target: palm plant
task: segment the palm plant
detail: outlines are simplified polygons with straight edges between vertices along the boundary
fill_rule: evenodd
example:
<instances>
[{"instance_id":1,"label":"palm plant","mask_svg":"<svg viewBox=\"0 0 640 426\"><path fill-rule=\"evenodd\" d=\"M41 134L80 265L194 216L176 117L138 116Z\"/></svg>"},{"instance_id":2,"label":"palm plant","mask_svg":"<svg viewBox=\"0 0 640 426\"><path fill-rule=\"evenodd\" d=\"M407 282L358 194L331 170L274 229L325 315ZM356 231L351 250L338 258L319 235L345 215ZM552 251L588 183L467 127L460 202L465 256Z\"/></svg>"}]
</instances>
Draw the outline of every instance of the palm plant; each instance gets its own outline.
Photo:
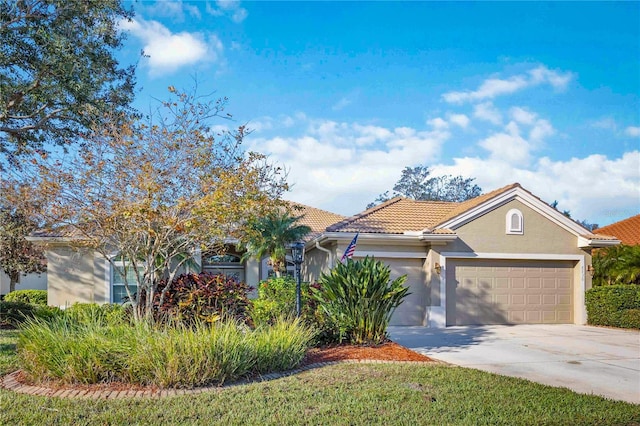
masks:
<instances>
[{"instance_id":1,"label":"palm plant","mask_svg":"<svg viewBox=\"0 0 640 426\"><path fill-rule=\"evenodd\" d=\"M264 217L259 218L249 225L250 232L245 245L247 251L243 257L243 261L252 256L259 259L269 254L271 268L272 267L276 277L281 277L281 271L286 270L286 254L287 246L291 243L302 239L311 232L311 228L297 223L303 216L293 216L285 211L271 213Z\"/></svg>"},{"instance_id":2,"label":"palm plant","mask_svg":"<svg viewBox=\"0 0 640 426\"><path fill-rule=\"evenodd\" d=\"M599 250L595 253L592 260L594 268L593 285L626 284L640 284L640 246L634 246L621 245Z\"/></svg>"}]
</instances>

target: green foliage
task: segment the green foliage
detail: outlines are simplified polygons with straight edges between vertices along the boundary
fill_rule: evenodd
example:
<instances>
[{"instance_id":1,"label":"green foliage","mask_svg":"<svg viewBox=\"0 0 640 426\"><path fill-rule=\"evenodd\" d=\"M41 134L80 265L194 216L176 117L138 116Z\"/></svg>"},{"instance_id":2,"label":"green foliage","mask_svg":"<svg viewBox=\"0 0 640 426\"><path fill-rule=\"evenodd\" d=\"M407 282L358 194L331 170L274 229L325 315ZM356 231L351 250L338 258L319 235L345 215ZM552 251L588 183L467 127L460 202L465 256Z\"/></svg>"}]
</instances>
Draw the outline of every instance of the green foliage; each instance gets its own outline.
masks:
<instances>
[{"instance_id":1,"label":"green foliage","mask_svg":"<svg viewBox=\"0 0 640 426\"><path fill-rule=\"evenodd\" d=\"M10 206L10 202L4 199L4 190L7 188L3 188L1 204L0 205L0 269L4 270L10 279L10 292L14 291L16 285L19 281L21 275L25 275L31 273L42 273L46 271L46 259L43 250L25 239L29 234L37 228L37 224L27 216L25 212Z\"/></svg>"},{"instance_id":2,"label":"green foliage","mask_svg":"<svg viewBox=\"0 0 640 426\"><path fill-rule=\"evenodd\" d=\"M640 245L631 246L625 245L619 245L602 249L598 249L594 254L592 258L592 263L594 268L593 283L594 286L618 284L633 284L640 285Z\"/></svg>"},{"instance_id":3,"label":"green foliage","mask_svg":"<svg viewBox=\"0 0 640 426\"><path fill-rule=\"evenodd\" d=\"M478 186L472 182L476 179L450 175L442 176L431 176L431 172L427 166L418 166L413 168L409 167L405 167L400 178L393 188L393 192L390 196L389 191L379 195L375 201L366 206L369 208L395 197L401 196L417 200L431 200L438 201L461 202L479 196L483 190Z\"/></svg>"},{"instance_id":4,"label":"green foliage","mask_svg":"<svg viewBox=\"0 0 640 426\"><path fill-rule=\"evenodd\" d=\"M125 33L119 30L120 23L132 18L132 12L124 9L119 0L84 1L48 0L3 0L0 4L0 78L2 86L0 101L0 153L5 154L11 163L16 164L22 154L43 153L45 145L52 143L63 146L80 139L90 126L103 119L104 113L116 110L125 110L133 98L134 66L122 70L113 52L121 48Z\"/></svg>"},{"instance_id":5,"label":"green foliage","mask_svg":"<svg viewBox=\"0 0 640 426\"><path fill-rule=\"evenodd\" d=\"M636 285L612 285L606 286L594 287L586 292L586 304L588 323L592 325L597 325L640 329L640 286Z\"/></svg>"},{"instance_id":6,"label":"green foliage","mask_svg":"<svg viewBox=\"0 0 640 426\"><path fill-rule=\"evenodd\" d=\"M408 294L408 288L403 285L406 280L406 275L390 281L390 268L374 258L367 257L358 261L349 260L345 263L340 263L327 274L322 274L319 283L321 287L312 289L315 298L326 314L333 327L337 332L340 341L347 340L356 344L378 344L385 341L387 326L394 311Z\"/></svg>"},{"instance_id":7,"label":"green foliage","mask_svg":"<svg viewBox=\"0 0 640 426\"><path fill-rule=\"evenodd\" d=\"M287 211L276 211L254 220L250 222L247 238L245 245L247 249L244 259L252 256L260 259L266 255L269 255L271 265L277 277L279 277L282 271L286 269L286 252L289 244L302 239L311 232L311 228L305 225L296 224L302 218L291 216Z\"/></svg>"},{"instance_id":8,"label":"green foliage","mask_svg":"<svg viewBox=\"0 0 640 426\"><path fill-rule=\"evenodd\" d=\"M0 326L20 327L26 321L37 318L44 320L48 320L59 315L62 315L62 311L58 307L42 306L20 301L8 301L0 301Z\"/></svg>"},{"instance_id":9,"label":"green foliage","mask_svg":"<svg viewBox=\"0 0 640 426\"><path fill-rule=\"evenodd\" d=\"M45 306L47 305L47 290L18 290L10 293L5 296L4 300L8 302L18 302L29 303L34 305Z\"/></svg>"},{"instance_id":10,"label":"green foliage","mask_svg":"<svg viewBox=\"0 0 640 426\"><path fill-rule=\"evenodd\" d=\"M186 324L193 324L200 321L209 322L215 322L221 317L234 319L240 322L246 322L250 316L248 312L250 303L248 293L253 289L245 283L238 281L235 277L219 274L199 273L201 274L184 274L175 278L166 292L161 305L160 304L160 295L156 294L156 309L161 316L182 322ZM164 287L165 283L161 283L160 288Z\"/></svg>"},{"instance_id":11,"label":"green foliage","mask_svg":"<svg viewBox=\"0 0 640 426\"><path fill-rule=\"evenodd\" d=\"M35 318L36 306L25 302L20 302L0 301L0 325L18 326L26 320L27 318Z\"/></svg>"},{"instance_id":12,"label":"green foliage","mask_svg":"<svg viewBox=\"0 0 640 426\"><path fill-rule=\"evenodd\" d=\"M35 381L56 380L65 383L102 383L115 381L144 385L154 385L164 387L190 387L208 385L218 385L257 373L267 373L276 369L291 369L299 363L307 349L312 333L298 322L277 323L272 327L261 328L251 331L233 321L221 321L212 326L200 322L189 327L179 324L154 326L146 322L136 322L132 324L104 324L100 319L79 322L66 315L47 322L36 320L28 322L18 336L17 350L20 367Z\"/></svg>"}]
</instances>

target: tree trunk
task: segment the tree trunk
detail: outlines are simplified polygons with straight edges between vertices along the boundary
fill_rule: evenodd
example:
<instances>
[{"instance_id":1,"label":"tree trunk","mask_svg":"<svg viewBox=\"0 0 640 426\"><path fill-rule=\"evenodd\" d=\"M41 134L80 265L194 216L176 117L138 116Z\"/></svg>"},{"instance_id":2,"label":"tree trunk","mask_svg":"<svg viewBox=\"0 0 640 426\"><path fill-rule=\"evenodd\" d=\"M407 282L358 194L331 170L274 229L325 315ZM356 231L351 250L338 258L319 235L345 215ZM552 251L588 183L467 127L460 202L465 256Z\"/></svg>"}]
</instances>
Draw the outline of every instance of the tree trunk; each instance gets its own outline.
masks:
<instances>
[{"instance_id":1,"label":"tree trunk","mask_svg":"<svg viewBox=\"0 0 640 426\"><path fill-rule=\"evenodd\" d=\"M16 283L17 285L20 281L20 273L18 272L12 272L9 274L10 280L10 285L9 292L11 292L15 291Z\"/></svg>"}]
</instances>

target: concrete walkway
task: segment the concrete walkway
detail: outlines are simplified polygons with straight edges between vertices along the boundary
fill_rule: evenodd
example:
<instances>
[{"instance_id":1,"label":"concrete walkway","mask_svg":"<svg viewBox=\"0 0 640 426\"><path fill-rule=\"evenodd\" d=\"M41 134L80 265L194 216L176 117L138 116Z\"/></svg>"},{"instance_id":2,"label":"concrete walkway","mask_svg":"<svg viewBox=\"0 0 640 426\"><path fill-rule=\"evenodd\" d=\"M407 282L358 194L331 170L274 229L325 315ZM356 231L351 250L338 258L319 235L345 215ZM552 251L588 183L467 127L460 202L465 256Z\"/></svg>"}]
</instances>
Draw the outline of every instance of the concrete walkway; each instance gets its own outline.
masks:
<instances>
[{"instance_id":1,"label":"concrete walkway","mask_svg":"<svg viewBox=\"0 0 640 426\"><path fill-rule=\"evenodd\" d=\"M462 366L478 369L503 375L523 378L536 382L558 387L565 387L580 393L600 395L609 398L640 404L640 331L571 325L518 325L514 326L470 326L435 329L420 327L390 327L389 332L392 340L404 346L435 359Z\"/></svg>"}]
</instances>

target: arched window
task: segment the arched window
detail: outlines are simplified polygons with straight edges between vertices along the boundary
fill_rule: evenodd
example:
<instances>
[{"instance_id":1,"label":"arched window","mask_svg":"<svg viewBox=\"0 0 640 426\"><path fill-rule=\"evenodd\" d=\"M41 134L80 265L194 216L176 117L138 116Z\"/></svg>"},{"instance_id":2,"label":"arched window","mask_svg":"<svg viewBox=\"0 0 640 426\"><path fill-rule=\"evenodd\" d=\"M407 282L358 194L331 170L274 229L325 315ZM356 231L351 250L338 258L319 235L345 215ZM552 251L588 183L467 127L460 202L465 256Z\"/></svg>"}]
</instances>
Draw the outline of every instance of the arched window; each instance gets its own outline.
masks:
<instances>
[{"instance_id":1,"label":"arched window","mask_svg":"<svg viewBox=\"0 0 640 426\"><path fill-rule=\"evenodd\" d=\"M507 212L505 220L506 222L506 233L511 234L522 235L524 232L523 214L517 209L512 209Z\"/></svg>"}]
</instances>

